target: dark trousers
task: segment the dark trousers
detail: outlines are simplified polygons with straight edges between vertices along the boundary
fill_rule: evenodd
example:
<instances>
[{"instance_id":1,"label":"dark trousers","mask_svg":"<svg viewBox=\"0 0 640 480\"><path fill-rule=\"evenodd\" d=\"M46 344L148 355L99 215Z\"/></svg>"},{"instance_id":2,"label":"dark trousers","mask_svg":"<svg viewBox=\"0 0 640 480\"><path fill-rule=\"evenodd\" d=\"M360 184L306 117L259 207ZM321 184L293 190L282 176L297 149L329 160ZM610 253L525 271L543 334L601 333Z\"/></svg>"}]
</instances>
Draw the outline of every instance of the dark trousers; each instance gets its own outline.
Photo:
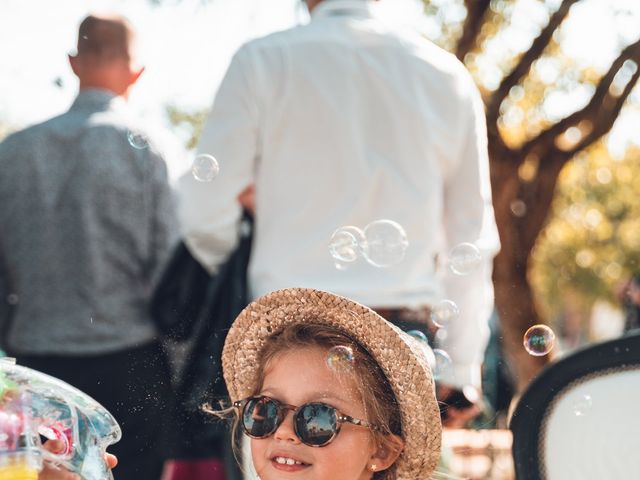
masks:
<instances>
[{"instance_id":1,"label":"dark trousers","mask_svg":"<svg viewBox=\"0 0 640 480\"><path fill-rule=\"evenodd\" d=\"M15 355L18 364L37 370L61 379L91 396L111 412L121 426L122 440L107 450L118 457L119 463L113 472L116 480L159 480L168 449L168 435L171 430L173 394L170 381L170 374L166 357L160 345L155 343L133 349L97 356L33 356Z\"/></svg>"}]
</instances>

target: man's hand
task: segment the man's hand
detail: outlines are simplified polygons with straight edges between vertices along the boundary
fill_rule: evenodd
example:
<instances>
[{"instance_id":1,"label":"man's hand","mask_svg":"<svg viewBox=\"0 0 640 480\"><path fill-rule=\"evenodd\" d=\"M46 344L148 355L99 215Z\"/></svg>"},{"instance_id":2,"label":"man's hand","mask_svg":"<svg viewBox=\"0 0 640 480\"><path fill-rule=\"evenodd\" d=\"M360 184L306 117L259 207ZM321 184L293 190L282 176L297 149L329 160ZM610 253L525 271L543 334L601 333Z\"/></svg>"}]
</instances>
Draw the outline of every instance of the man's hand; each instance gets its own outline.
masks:
<instances>
[{"instance_id":1,"label":"man's hand","mask_svg":"<svg viewBox=\"0 0 640 480\"><path fill-rule=\"evenodd\" d=\"M255 216L255 186L253 184L248 186L239 194L237 199L242 206L251 213L252 216Z\"/></svg>"},{"instance_id":2,"label":"man's hand","mask_svg":"<svg viewBox=\"0 0 640 480\"><path fill-rule=\"evenodd\" d=\"M40 473L38 477L39 480L79 480L82 478L79 475L68 471L64 469L51 464L45 460L43 469ZM49 440L44 445L45 449L53 453L59 453L64 451L65 445L61 440ZM107 453L105 456L105 461L109 469L113 469L117 464L117 458L113 455Z\"/></svg>"},{"instance_id":3,"label":"man's hand","mask_svg":"<svg viewBox=\"0 0 640 480\"><path fill-rule=\"evenodd\" d=\"M466 387L462 390L446 385L439 384L437 387L437 397L439 401L443 426L449 428L464 428L464 426L482 412L481 403L481 396L479 391L473 387Z\"/></svg>"}]
</instances>

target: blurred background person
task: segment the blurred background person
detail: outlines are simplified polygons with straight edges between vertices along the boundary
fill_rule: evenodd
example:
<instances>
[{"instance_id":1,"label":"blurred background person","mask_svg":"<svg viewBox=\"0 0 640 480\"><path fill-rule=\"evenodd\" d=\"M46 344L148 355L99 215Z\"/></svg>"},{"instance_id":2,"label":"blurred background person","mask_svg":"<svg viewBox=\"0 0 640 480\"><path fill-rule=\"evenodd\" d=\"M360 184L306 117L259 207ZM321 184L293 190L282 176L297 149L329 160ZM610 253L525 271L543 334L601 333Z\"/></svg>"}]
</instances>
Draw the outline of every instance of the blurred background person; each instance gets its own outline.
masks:
<instances>
[{"instance_id":1,"label":"blurred background person","mask_svg":"<svg viewBox=\"0 0 640 480\"><path fill-rule=\"evenodd\" d=\"M110 450L121 460L115 477L126 480L157 480L161 474L172 395L166 358L158 342L154 324L148 313L148 300L155 279L175 240L175 214L164 158L154 140L131 117L125 104L130 90L144 71L135 60L135 33L127 19L114 15L90 15L80 23L76 56L69 56L70 65L80 82L80 92L67 113L9 136L0 146L0 243L6 267L0 273L14 307L10 318L3 319L2 344L8 354L17 358L18 363L56 376L91 395L113 413L123 428L123 439Z\"/></svg>"}]
</instances>

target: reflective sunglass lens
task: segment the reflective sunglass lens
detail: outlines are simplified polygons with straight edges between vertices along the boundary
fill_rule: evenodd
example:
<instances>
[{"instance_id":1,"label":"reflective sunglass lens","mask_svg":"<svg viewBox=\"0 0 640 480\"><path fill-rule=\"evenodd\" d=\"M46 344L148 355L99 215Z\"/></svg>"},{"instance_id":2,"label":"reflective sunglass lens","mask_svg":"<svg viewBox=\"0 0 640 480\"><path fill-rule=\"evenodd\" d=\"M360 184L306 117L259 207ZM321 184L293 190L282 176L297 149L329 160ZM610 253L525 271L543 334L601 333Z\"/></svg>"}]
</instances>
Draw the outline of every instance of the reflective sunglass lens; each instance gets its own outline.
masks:
<instances>
[{"instance_id":1,"label":"reflective sunglass lens","mask_svg":"<svg viewBox=\"0 0 640 480\"><path fill-rule=\"evenodd\" d=\"M248 400L243 411L243 425L245 430L250 436L259 438L268 436L274 432L278 426L278 414L279 406L277 402L266 397L261 397Z\"/></svg>"},{"instance_id":2,"label":"reflective sunglass lens","mask_svg":"<svg viewBox=\"0 0 640 480\"><path fill-rule=\"evenodd\" d=\"M311 446L323 446L332 440L337 431L337 414L335 408L322 404L307 404L298 412L294 419L296 432L304 443Z\"/></svg>"}]
</instances>

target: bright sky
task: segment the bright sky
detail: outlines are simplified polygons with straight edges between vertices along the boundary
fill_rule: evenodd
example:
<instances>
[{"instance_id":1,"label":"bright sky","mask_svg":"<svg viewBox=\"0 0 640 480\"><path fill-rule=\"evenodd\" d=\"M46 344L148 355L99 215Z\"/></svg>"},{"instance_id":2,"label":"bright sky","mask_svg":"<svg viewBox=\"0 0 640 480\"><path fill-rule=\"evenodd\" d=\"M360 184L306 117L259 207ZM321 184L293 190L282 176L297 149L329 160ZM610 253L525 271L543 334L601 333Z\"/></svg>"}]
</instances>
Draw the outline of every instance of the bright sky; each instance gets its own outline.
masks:
<instances>
[{"instance_id":1,"label":"bright sky","mask_svg":"<svg viewBox=\"0 0 640 480\"><path fill-rule=\"evenodd\" d=\"M77 83L68 66L66 54L74 49L78 24L89 11L117 11L129 17L137 27L143 40L143 56L147 69L131 98L132 104L143 114L160 115L168 102L186 108L202 108L210 104L218 84L235 50L247 39L307 21L307 17L298 0L163 0L162 7L153 7L148 0L1 0L0 9L0 120L22 127L66 110L76 94ZM564 30L563 47L567 53L583 62L606 68L621 47L640 37L640 0L584 0L573 9ZM522 49L546 19L540 0L517 0L517 12L510 31L505 33L510 44L522 43ZM434 22L421 16L421 6L419 0L381 0L378 7L387 20L415 26L428 34L434 31ZM616 144L622 144L638 133L629 126L640 124L640 113L627 111L616 133ZM578 91L568 98L559 98L551 107L561 117L586 100ZM612 16L611 5L631 11L629 15ZM456 0L438 0L440 4L460 2ZM557 4L560 0L543 0L548 4ZM487 73L487 82L492 82L490 69ZM62 87L56 86L55 79L61 79ZM637 90L635 95L640 105L640 96Z\"/></svg>"},{"instance_id":2,"label":"bright sky","mask_svg":"<svg viewBox=\"0 0 640 480\"><path fill-rule=\"evenodd\" d=\"M251 38L289 27L308 20L307 14L297 0L164 0L161 7L153 7L149 0L1 0L0 5L0 90L0 118L16 125L23 125L44 119L67 108L77 91L77 82L68 65L66 54L75 48L77 26L89 11L117 11L130 18L139 31L143 44L143 57L147 70L133 92L131 101L142 112L158 112L167 103L175 103L181 106L199 108L209 105L232 55L242 43ZM382 0L381 7L387 15L401 19L415 17L420 11L417 0ZM62 88L53 84L56 78L62 79Z\"/></svg>"}]
</instances>

